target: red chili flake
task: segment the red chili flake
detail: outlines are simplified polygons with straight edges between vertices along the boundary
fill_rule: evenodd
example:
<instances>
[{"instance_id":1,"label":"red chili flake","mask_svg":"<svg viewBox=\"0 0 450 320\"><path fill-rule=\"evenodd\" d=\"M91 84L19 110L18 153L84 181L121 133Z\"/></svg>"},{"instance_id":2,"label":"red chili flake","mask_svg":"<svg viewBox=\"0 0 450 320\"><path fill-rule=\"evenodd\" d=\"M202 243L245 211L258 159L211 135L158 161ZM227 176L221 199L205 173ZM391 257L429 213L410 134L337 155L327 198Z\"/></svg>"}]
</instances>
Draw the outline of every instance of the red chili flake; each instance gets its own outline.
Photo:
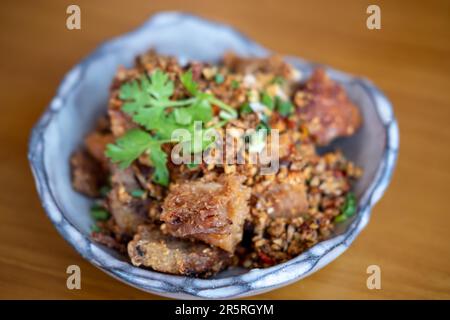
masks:
<instances>
[{"instance_id":1,"label":"red chili flake","mask_svg":"<svg viewBox=\"0 0 450 320\"><path fill-rule=\"evenodd\" d=\"M218 115L219 114L221 110L218 106L214 105L212 105L213 114L216 115Z\"/></svg>"},{"instance_id":2,"label":"red chili flake","mask_svg":"<svg viewBox=\"0 0 450 320\"><path fill-rule=\"evenodd\" d=\"M270 265L274 265L275 263L275 261L267 255L265 253L261 252L258 253L259 258L263 261L263 263Z\"/></svg>"},{"instance_id":3,"label":"red chili flake","mask_svg":"<svg viewBox=\"0 0 450 320\"><path fill-rule=\"evenodd\" d=\"M344 176L344 173L343 172L339 170L335 170L334 172L334 176L337 178L340 178Z\"/></svg>"},{"instance_id":4,"label":"red chili flake","mask_svg":"<svg viewBox=\"0 0 450 320\"><path fill-rule=\"evenodd\" d=\"M287 127L290 129L295 129L297 126L297 122L292 120L289 120L288 118L287 123Z\"/></svg>"}]
</instances>

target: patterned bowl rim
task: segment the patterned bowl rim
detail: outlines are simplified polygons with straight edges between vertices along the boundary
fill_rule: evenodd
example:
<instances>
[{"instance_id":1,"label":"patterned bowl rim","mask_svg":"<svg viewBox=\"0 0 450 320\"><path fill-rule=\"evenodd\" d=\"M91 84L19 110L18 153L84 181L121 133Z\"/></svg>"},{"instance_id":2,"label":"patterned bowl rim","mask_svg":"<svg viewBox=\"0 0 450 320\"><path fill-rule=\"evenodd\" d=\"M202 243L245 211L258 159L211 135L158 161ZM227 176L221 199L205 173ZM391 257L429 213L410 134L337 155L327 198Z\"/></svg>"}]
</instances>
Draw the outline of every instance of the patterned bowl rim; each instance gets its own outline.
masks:
<instances>
[{"instance_id":1,"label":"patterned bowl rim","mask_svg":"<svg viewBox=\"0 0 450 320\"><path fill-rule=\"evenodd\" d=\"M175 12L163 12L153 16L141 26L133 31L104 43L66 74L50 104L33 129L30 136L28 157L35 180L37 189L46 213L58 231L83 257L102 270L120 280L142 290L168 297L189 298L233 298L258 294L299 280L320 269L344 252L367 224L370 217L371 209L382 196L390 181L396 164L399 145L399 134L398 127L391 104L381 91L366 79L354 77L337 71L333 71L359 84L371 98L386 134L386 141L382 158L374 179L359 201L357 216L344 233L317 244L293 259L269 268L261 269L253 269L243 274L215 279L201 279L165 274L135 267L128 263L118 259L79 230L66 218L62 209L58 204L50 187L48 176L44 163L44 152L45 146L44 133L54 116L64 107L67 97L83 76L88 65L95 62L98 58L117 48L122 40L139 32L150 32L159 25L162 20L168 20L175 24L189 19L209 27L228 32L254 50L260 51L265 49L229 26L207 20L190 14Z\"/></svg>"}]
</instances>

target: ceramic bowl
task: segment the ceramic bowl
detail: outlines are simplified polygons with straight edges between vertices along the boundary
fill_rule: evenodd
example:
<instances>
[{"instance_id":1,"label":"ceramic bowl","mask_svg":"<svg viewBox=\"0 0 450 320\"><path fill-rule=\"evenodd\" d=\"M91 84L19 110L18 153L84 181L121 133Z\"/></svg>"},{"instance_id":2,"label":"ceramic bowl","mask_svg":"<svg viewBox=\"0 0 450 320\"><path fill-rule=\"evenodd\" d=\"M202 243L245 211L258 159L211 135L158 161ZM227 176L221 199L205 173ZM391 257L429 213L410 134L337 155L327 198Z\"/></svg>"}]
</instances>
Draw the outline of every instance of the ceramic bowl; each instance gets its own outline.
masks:
<instances>
[{"instance_id":1,"label":"ceramic bowl","mask_svg":"<svg viewBox=\"0 0 450 320\"><path fill-rule=\"evenodd\" d=\"M399 143L398 129L391 104L381 92L367 80L327 67L328 74L345 87L350 97L360 108L364 121L362 128L352 138L337 140L332 147L340 147L349 159L364 168L364 175L353 188L359 202L357 215L339 227L333 237L316 245L290 261L265 269L235 269L222 272L212 279L199 279L165 274L132 266L126 258L107 248L92 241L89 235L92 222L89 213L91 200L74 191L71 187L69 161L70 154L82 143L83 137L93 128L96 118L106 111L110 83L119 65L132 66L134 57L153 47L160 53L174 55L182 62L192 59L213 62L219 60L225 52L230 50L244 56L266 56L269 51L228 26L204 20L195 16L173 12L156 14L135 31L107 42L74 67L65 77L49 106L32 131L29 146L29 159L39 195L46 213L61 235L86 259L105 272L128 284L148 292L175 298L235 298L257 294L277 288L299 280L317 271L335 259L350 246L355 238L368 223L372 207L381 197L390 182L396 161ZM306 79L316 65L296 57L286 57Z\"/></svg>"}]
</instances>

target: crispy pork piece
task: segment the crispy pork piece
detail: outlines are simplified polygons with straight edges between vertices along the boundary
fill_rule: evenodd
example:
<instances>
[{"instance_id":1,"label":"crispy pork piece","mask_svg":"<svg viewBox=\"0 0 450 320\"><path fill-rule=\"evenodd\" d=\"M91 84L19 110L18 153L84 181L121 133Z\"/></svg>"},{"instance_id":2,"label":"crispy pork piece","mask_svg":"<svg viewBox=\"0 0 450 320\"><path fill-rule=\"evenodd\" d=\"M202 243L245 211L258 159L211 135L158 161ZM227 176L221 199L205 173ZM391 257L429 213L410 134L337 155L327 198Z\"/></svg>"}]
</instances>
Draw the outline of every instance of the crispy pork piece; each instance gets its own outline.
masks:
<instances>
[{"instance_id":1,"label":"crispy pork piece","mask_svg":"<svg viewBox=\"0 0 450 320\"><path fill-rule=\"evenodd\" d=\"M205 277L210 276L218 272L230 264L231 260L229 254L222 250L199 242L194 242L187 239L179 239L162 233L158 226L152 225L143 225L138 228L138 231L133 240L128 243L128 253L134 266L150 267L157 271L181 275Z\"/></svg>"},{"instance_id":2,"label":"crispy pork piece","mask_svg":"<svg viewBox=\"0 0 450 320\"><path fill-rule=\"evenodd\" d=\"M144 200L133 198L126 193L125 190L119 187L120 188L113 188L108 195L108 208L115 220L120 231L125 234L130 235L134 234L136 231L138 226L148 221L148 214L151 200L149 199Z\"/></svg>"},{"instance_id":3,"label":"crispy pork piece","mask_svg":"<svg viewBox=\"0 0 450 320\"><path fill-rule=\"evenodd\" d=\"M122 253L127 253L126 244L119 242L116 238L111 235L100 232L93 232L91 235L92 239L97 242L102 244L108 247L116 250Z\"/></svg>"},{"instance_id":4,"label":"crispy pork piece","mask_svg":"<svg viewBox=\"0 0 450 320\"><path fill-rule=\"evenodd\" d=\"M93 197L98 197L100 188L104 184L105 180L105 173L102 168L99 162L94 159L89 153L84 150L77 150L72 156L70 160L71 165L72 179L72 183L75 190L88 196Z\"/></svg>"},{"instance_id":5,"label":"crispy pork piece","mask_svg":"<svg viewBox=\"0 0 450 320\"><path fill-rule=\"evenodd\" d=\"M316 69L310 79L296 93L294 99L300 119L305 122L310 133L314 138L317 144L322 145L326 145L336 138L343 136L350 136L357 130L361 123L361 116L359 110L349 99L343 87L329 78L323 69Z\"/></svg>"},{"instance_id":6,"label":"crispy pork piece","mask_svg":"<svg viewBox=\"0 0 450 320\"><path fill-rule=\"evenodd\" d=\"M224 65L232 71L237 73L244 74L250 74L261 73L272 74L275 76L279 76L287 79L291 79L295 77L295 71L292 66L286 63L281 56L275 55L265 58L246 58L240 57L233 53L226 53L223 60Z\"/></svg>"},{"instance_id":7,"label":"crispy pork piece","mask_svg":"<svg viewBox=\"0 0 450 320\"><path fill-rule=\"evenodd\" d=\"M87 136L84 140L87 151L107 170L109 167L109 159L105 156L106 145L110 143L114 143L115 139L112 134L106 134L96 131Z\"/></svg>"},{"instance_id":8,"label":"crispy pork piece","mask_svg":"<svg viewBox=\"0 0 450 320\"><path fill-rule=\"evenodd\" d=\"M234 252L236 244L242 240L243 224L249 213L248 201L250 196L250 188L243 185L244 177L236 175L223 175L213 180L202 180L186 182L173 185L163 204L163 211L160 219L166 223L168 232L177 237L191 237L221 248L229 252Z\"/></svg>"},{"instance_id":9,"label":"crispy pork piece","mask_svg":"<svg viewBox=\"0 0 450 320\"><path fill-rule=\"evenodd\" d=\"M265 180L253 187L253 195L256 199L256 208L264 210L273 218L281 217L290 218L297 217L308 210L307 192L304 179L300 172L292 171L287 172L285 168L273 179Z\"/></svg>"},{"instance_id":10,"label":"crispy pork piece","mask_svg":"<svg viewBox=\"0 0 450 320\"><path fill-rule=\"evenodd\" d=\"M138 126L133 123L130 116L119 110L114 109L110 106L108 111L108 115L110 119L111 125L111 129L112 133L115 137L119 137L125 134L129 130ZM122 102L117 100L110 101L110 104L115 104L113 103L119 104Z\"/></svg>"},{"instance_id":11,"label":"crispy pork piece","mask_svg":"<svg viewBox=\"0 0 450 320\"><path fill-rule=\"evenodd\" d=\"M125 234L131 235L135 233L139 225L148 221L148 214L150 209L151 199L145 199L133 197L131 194L132 191L141 188L136 179L132 169L130 168L122 170L112 165L112 174L111 178L112 188L108 195L107 202L108 208L114 219L120 231Z\"/></svg>"}]
</instances>

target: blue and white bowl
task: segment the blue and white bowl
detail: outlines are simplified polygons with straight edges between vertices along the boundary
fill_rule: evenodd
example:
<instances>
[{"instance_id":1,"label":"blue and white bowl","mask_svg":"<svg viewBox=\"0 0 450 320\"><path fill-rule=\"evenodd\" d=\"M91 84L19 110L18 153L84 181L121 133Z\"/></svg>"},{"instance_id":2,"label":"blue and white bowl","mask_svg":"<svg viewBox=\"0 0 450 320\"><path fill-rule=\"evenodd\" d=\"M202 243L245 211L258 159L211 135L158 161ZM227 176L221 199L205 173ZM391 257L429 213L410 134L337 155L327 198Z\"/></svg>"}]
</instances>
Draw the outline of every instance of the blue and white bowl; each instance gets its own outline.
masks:
<instances>
[{"instance_id":1,"label":"blue and white bowl","mask_svg":"<svg viewBox=\"0 0 450 320\"><path fill-rule=\"evenodd\" d=\"M354 187L359 203L357 215L339 227L333 237L314 246L294 259L266 269L235 269L222 272L212 279L197 279L160 273L135 267L118 253L92 241L90 237L91 218L89 214L91 200L74 191L71 186L69 160L71 154L82 142L84 136L92 129L97 118L106 111L110 83L119 65L131 67L135 56L154 47L159 53L177 56L181 62L192 59L213 62L219 60L227 50L245 56L265 56L271 52L227 26L204 20L195 16L179 13L162 13L153 17L135 31L114 39L104 44L73 68L65 77L52 101L32 132L29 144L29 159L43 206L48 216L59 232L83 257L102 270L122 281L145 291L173 298L234 298L253 295L274 289L302 279L328 264L346 250L368 222L373 205L381 198L390 181L396 162L399 144L399 132L390 102L371 82L327 67L328 74L345 87L350 97L360 108L364 120L362 127L354 137L337 141L332 146L341 148L348 158L364 169L364 174ZM285 57L306 77L310 74L315 64L294 57Z\"/></svg>"}]
</instances>

